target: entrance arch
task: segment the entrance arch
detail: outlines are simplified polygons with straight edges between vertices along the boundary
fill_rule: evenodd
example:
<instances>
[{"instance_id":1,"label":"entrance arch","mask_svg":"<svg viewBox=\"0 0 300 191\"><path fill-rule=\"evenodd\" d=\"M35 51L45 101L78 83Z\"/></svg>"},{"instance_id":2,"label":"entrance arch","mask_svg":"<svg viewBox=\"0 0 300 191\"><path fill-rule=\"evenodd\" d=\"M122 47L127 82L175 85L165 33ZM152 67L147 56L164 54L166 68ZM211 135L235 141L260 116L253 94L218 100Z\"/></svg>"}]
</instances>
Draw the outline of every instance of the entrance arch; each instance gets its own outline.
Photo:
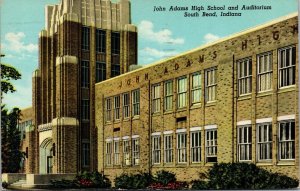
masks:
<instances>
[{"instance_id":1,"label":"entrance arch","mask_svg":"<svg viewBox=\"0 0 300 191\"><path fill-rule=\"evenodd\" d=\"M52 171L53 167L53 143L52 138L48 137L49 138L44 139L42 143L40 145L40 149L39 147L40 153L39 157L40 159L39 163L40 161L39 167L40 165L39 171L40 169L40 174L48 174L54 172Z\"/></svg>"}]
</instances>

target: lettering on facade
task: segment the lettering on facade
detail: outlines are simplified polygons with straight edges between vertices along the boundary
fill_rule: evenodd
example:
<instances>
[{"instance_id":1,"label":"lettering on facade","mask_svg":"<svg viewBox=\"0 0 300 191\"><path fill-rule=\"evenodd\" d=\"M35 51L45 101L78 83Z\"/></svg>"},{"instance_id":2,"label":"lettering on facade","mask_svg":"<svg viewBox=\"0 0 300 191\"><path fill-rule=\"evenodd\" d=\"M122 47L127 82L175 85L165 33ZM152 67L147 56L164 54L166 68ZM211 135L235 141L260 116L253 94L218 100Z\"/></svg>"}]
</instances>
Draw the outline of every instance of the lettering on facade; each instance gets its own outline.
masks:
<instances>
[{"instance_id":1,"label":"lettering on facade","mask_svg":"<svg viewBox=\"0 0 300 191\"><path fill-rule=\"evenodd\" d=\"M146 73L145 76L145 80L148 80L148 73Z\"/></svg>"},{"instance_id":2,"label":"lettering on facade","mask_svg":"<svg viewBox=\"0 0 300 191\"><path fill-rule=\"evenodd\" d=\"M131 83L131 79L128 79L127 82L128 87Z\"/></svg>"},{"instance_id":3,"label":"lettering on facade","mask_svg":"<svg viewBox=\"0 0 300 191\"><path fill-rule=\"evenodd\" d=\"M168 73L168 69L169 68L165 67L164 72L164 74L167 74Z\"/></svg>"},{"instance_id":4,"label":"lettering on facade","mask_svg":"<svg viewBox=\"0 0 300 191\"><path fill-rule=\"evenodd\" d=\"M293 35L297 33L298 33L298 25L293 25L292 27L291 25Z\"/></svg>"},{"instance_id":5,"label":"lettering on facade","mask_svg":"<svg viewBox=\"0 0 300 191\"><path fill-rule=\"evenodd\" d=\"M200 55L199 58L199 63L203 63L204 61L204 55Z\"/></svg>"},{"instance_id":6,"label":"lettering on facade","mask_svg":"<svg viewBox=\"0 0 300 191\"><path fill-rule=\"evenodd\" d=\"M278 40L279 38L279 31L274 31L272 32L273 34L273 38L274 40Z\"/></svg>"},{"instance_id":7,"label":"lettering on facade","mask_svg":"<svg viewBox=\"0 0 300 191\"><path fill-rule=\"evenodd\" d=\"M191 65L191 61L189 59L186 64L186 67L190 67Z\"/></svg>"},{"instance_id":8,"label":"lettering on facade","mask_svg":"<svg viewBox=\"0 0 300 191\"><path fill-rule=\"evenodd\" d=\"M122 81L121 80L119 86L121 89L122 85Z\"/></svg>"},{"instance_id":9,"label":"lettering on facade","mask_svg":"<svg viewBox=\"0 0 300 191\"><path fill-rule=\"evenodd\" d=\"M213 58L214 61L217 57L217 51L214 51L213 54L212 58Z\"/></svg>"},{"instance_id":10,"label":"lettering on facade","mask_svg":"<svg viewBox=\"0 0 300 191\"><path fill-rule=\"evenodd\" d=\"M261 36L259 35L257 35L258 41L258 45L261 45Z\"/></svg>"},{"instance_id":11,"label":"lettering on facade","mask_svg":"<svg viewBox=\"0 0 300 191\"><path fill-rule=\"evenodd\" d=\"M174 67L175 70L178 70L179 69L179 65L176 63Z\"/></svg>"},{"instance_id":12,"label":"lettering on facade","mask_svg":"<svg viewBox=\"0 0 300 191\"><path fill-rule=\"evenodd\" d=\"M136 76L136 83L139 83L139 76Z\"/></svg>"},{"instance_id":13,"label":"lettering on facade","mask_svg":"<svg viewBox=\"0 0 300 191\"><path fill-rule=\"evenodd\" d=\"M248 40L244 40L242 43L242 50L247 49L247 44Z\"/></svg>"}]
</instances>

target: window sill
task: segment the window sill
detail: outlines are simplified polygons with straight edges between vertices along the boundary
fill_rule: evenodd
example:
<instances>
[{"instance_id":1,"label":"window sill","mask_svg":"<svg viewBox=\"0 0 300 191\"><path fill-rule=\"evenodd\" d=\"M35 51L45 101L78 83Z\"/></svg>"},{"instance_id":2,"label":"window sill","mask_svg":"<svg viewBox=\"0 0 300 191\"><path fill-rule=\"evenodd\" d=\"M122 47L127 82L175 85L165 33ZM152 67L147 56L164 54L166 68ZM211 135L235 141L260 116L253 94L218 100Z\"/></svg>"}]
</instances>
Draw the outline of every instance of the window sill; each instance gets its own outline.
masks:
<instances>
[{"instance_id":1,"label":"window sill","mask_svg":"<svg viewBox=\"0 0 300 191\"><path fill-rule=\"evenodd\" d=\"M122 121L119 119L117 120L116 121L115 119L114 124L119 123Z\"/></svg>"},{"instance_id":2,"label":"window sill","mask_svg":"<svg viewBox=\"0 0 300 191\"><path fill-rule=\"evenodd\" d=\"M238 101L251 99L251 92L250 94L248 93L249 94L244 94L239 96L238 99Z\"/></svg>"},{"instance_id":3,"label":"window sill","mask_svg":"<svg viewBox=\"0 0 300 191\"><path fill-rule=\"evenodd\" d=\"M215 99L214 101L210 101L205 104L206 107L213 106L215 106L217 102Z\"/></svg>"},{"instance_id":4,"label":"window sill","mask_svg":"<svg viewBox=\"0 0 300 191\"><path fill-rule=\"evenodd\" d=\"M140 117L140 115L137 115L133 117L132 120L138 120Z\"/></svg>"},{"instance_id":5,"label":"window sill","mask_svg":"<svg viewBox=\"0 0 300 191\"><path fill-rule=\"evenodd\" d=\"M203 162L199 161L201 162L192 162L191 161L190 166L198 166L203 165Z\"/></svg>"},{"instance_id":6,"label":"window sill","mask_svg":"<svg viewBox=\"0 0 300 191\"><path fill-rule=\"evenodd\" d=\"M214 165L214 164L218 162L207 162L207 164L206 162L204 166L209 166L210 167Z\"/></svg>"},{"instance_id":7,"label":"window sill","mask_svg":"<svg viewBox=\"0 0 300 191\"><path fill-rule=\"evenodd\" d=\"M263 161L261 162L257 162L256 165L259 166L272 166L273 165L272 161Z\"/></svg>"},{"instance_id":8,"label":"window sill","mask_svg":"<svg viewBox=\"0 0 300 191\"><path fill-rule=\"evenodd\" d=\"M125 121L129 121L131 119L127 117L128 118L124 118L123 121L124 122Z\"/></svg>"},{"instance_id":9,"label":"window sill","mask_svg":"<svg viewBox=\"0 0 300 191\"><path fill-rule=\"evenodd\" d=\"M268 96L272 95L272 90L270 90L266 91L258 92L257 96L255 97L261 97Z\"/></svg>"},{"instance_id":10,"label":"window sill","mask_svg":"<svg viewBox=\"0 0 300 191\"><path fill-rule=\"evenodd\" d=\"M295 91L295 85L290 85L292 86L288 86L282 87L278 89L278 93L283 93L288 92Z\"/></svg>"},{"instance_id":11,"label":"window sill","mask_svg":"<svg viewBox=\"0 0 300 191\"><path fill-rule=\"evenodd\" d=\"M177 112L184 111L188 110L187 109L187 107L182 107L184 108L177 108Z\"/></svg>"},{"instance_id":12,"label":"window sill","mask_svg":"<svg viewBox=\"0 0 300 191\"><path fill-rule=\"evenodd\" d=\"M195 109L203 107L202 106L202 104L200 103L196 103L194 104L189 108L191 109Z\"/></svg>"},{"instance_id":13,"label":"window sill","mask_svg":"<svg viewBox=\"0 0 300 191\"><path fill-rule=\"evenodd\" d=\"M293 160L289 160L285 161L280 161L276 164L279 166L294 166L295 165L295 161Z\"/></svg>"},{"instance_id":14,"label":"window sill","mask_svg":"<svg viewBox=\"0 0 300 191\"><path fill-rule=\"evenodd\" d=\"M180 167L186 168L187 164L187 162L183 162L185 163L177 163L176 166L177 167L181 168Z\"/></svg>"},{"instance_id":15,"label":"window sill","mask_svg":"<svg viewBox=\"0 0 300 191\"><path fill-rule=\"evenodd\" d=\"M165 114L170 114L174 112L172 110L168 110L163 113Z\"/></svg>"},{"instance_id":16,"label":"window sill","mask_svg":"<svg viewBox=\"0 0 300 191\"><path fill-rule=\"evenodd\" d=\"M152 116L157 116L161 115L160 111L152 113Z\"/></svg>"},{"instance_id":17,"label":"window sill","mask_svg":"<svg viewBox=\"0 0 300 191\"><path fill-rule=\"evenodd\" d=\"M111 121L107 121L106 123L105 121L105 125L111 125L113 123Z\"/></svg>"}]
</instances>

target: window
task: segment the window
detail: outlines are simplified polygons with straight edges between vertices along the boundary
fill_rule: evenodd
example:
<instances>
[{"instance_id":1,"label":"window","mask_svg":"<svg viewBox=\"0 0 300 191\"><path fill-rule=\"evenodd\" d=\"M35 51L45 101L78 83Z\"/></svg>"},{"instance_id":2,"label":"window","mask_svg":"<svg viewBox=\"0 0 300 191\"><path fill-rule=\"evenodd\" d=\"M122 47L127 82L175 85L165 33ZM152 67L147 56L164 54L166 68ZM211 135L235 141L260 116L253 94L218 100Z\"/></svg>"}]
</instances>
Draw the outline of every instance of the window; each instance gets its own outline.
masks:
<instances>
[{"instance_id":1,"label":"window","mask_svg":"<svg viewBox=\"0 0 300 191\"><path fill-rule=\"evenodd\" d=\"M165 111L172 110L173 102L173 81L166 81L165 84L165 91L164 89L165 97L165 102L164 106Z\"/></svg>"},{"instance_id":2,"label":"window","mask_svg":"<svg viewBox=\"0 0 300 191\"><path fill-rule=\"evenodd\" d=\"M111 48L112 54L120 54L120 33L114 32L112 32L111 35Z\"/></svg>"},{"instance_id":3,"label":"window","mask_svg":"<svg viewBox=\"0 0 300 191\"><path fill-rule=\"evenodd\" d=\"M272 89L272 54L273 53L269 52L257 56L258 68L257 66L258 78L258 92L265 91Z\"/></svg>"},{"instance_id":4,"label":"window","mask_svg":"<svg viewBox=\"0 0 300 191\"><path fill-rule=\"evenodd\" d=\"M200 73L196 73L192 75L192 83L191 94L192 102L193 104L198 103L200 103L201 99L201 75Z\"/></svg>"},{"instance_id":5,"label":"window","mask_svg":"<svg viewBox=\"0 0 300 191\"><path fill-rule=\"evenodd\" d=\"M139 165L139 157L140 159L139 152L139 139L132 139L132 145L133 151L132 149L133 154L132 152L133 156L133 165Z\"/></svg>"},{"instance_id":6,"label":"window","mask_svg":"<svg viewBox=\"0 0 300 191\"><path fill-rule=\"evenodd\" d=\"M153 136L152 139L152 156L153 164L160 164L161 150L161 143L160 140L161 142L160 138L161 140L160 136Z\"/></svg>"},{"instance_id":7,"label":"window","mask_svg":"<svg viewBox=\"0 0 300 191\"><path fill-rule=\"evenodd\" d=\"M87 139L87 141L83 141L82 146L82 166L85 167L89 166L90 162L90 145L88 141Z\"/></svg>"},{"instance_id":8,"label":"window","mask_svg":"<svg viewBox=\"0 0 300 191\"><path fill-rule=\"evenodd\" d=\"M96 52L98 52L105 53L106 49L106 32L102 30L96 29Z\"/></svg>"},{"instance_id":9,"label":"window","mask_svg":"<svg viewBox=\"0 0 300 191\"><path fill-rule=\"evenodd\" d=\"M241 161L250 161L252 157L252 146L251 142L252 136L251 126L242 126L238 127L238 160Z\"/></svg>"},{"instance_id":10,"label":"window","mask_svg":"<svg viewBox=\"0 0 300 191\"><path fill-rule=\"evenodd\" d=\"M153 86L152 89L152 100L153 100L152 102L153 106L152 104L153 113L161 111L160 110L160 84L157 84Z\"/></svg>"},{"instance_id":11,"label":"window","mask_svg":"<svg viewBox=\"0 0 300 191\"><path fill-rule=\"evenodd\" d=\"M206 102L215 101L216 99L216 89L217 83L216 68L214 68L206 70L206 79L205 77L206 81Z\"/></svg>"},{"instance_id":12,"label":"window","mask_svg":"<svg viewBox=\"0 0 300 191\"><path fill-rule=\"evenodd\" d=\"M187 154L186 150L187 144L187 134L185 133L180 133L178 134L177 135L177 162L180 163L186 163L187 161Z\"/></svg>"},{"instance_id":13,"label":"window","mask_svg":"<svg viewBox=\"0 0 300 191\"><path fill-rule=\"evenodd\" d=\"M278 52L278 62L279 72L278 76L279 82L279 88L282 87L293 85L295 84L295 73L296 55L296 48L294 47L287 47L280 49Z\"/></svg>"},{"instance_id":14,"label":"window","mask_svg":"<svg viewBox=\"0 0 300 191\"><path fill-rule=\"evenodd\" d=\"M114 141L114 164L116 165L120 165L120 142L118 141Z\"/></svg>"},{"instance_id":15,"label":"window","mask_svg":"<svg viewBox=\"0 0 300 191\"><path fill-rule=\"evenodd\" d=\"M173 146L172 142L173 140L173 136L171 135L165 135L164 138L164 159L165 163L172 163L173 161Z\"/></svg>"},{"instance_id":16,"label":"window","mask_svg":"<svg viewBox=\"0 0 300 191\"><path fill-rule=\"evenodd\" d=\"M237 62L238 66L238 95L242 95L246 94L251 93L252 85L252 62L251 58L247 58L242 60L241 60Z\"/></svg>"},{"instance_id":17,"label":"window","mask_svg":"<svg viewBox=\"0 0 300 191\"><path fill-rule=\"evenodd\" d=\"M140 93L139 88L138 90L134 90L132 93L132 108L133 116L139 115L140 113Z\"/></svg>"},{"instance_id":18,"label":"window","mask_svg":"<svg viewBox=\"0 0 300 191\"><path fill-rule=\"evenodd\" d=\"M191 158L191 162L196 163L201 161L201 135L200 131L193 131L195 132L191 132Z\"/></svg>"},{"instance_id":19,"label":"window","mask_svg":"<svg viewBox=\"0 0 300 191\"><path fill-rule=\"evenodd\" d=\"M82 27L82 39L81 48L84 50L89 50L89 46L90 42L89 44L90 36L90 28L86 27Z\"/></svg>"},{"instance_id":20,"label":"window","mask_svg":"<svg viewBox=\"0 0 300 191\"><path fill-rule=\"evenodd\" d=\"M115 120L119 120L120 118L120 95L116 96L114 98L114 118Z\"/></svg>"},{"instance_id":21,"label":"window","mask_svg":"<svg viewBox=\"0 0 300 191\"><path fill-rule=\"evenodd\" d=\"M211 130L206 130L206 162L217 162L217 129L209 129Z\"/></svg>"},{"instance_id":22,"label":"window","mask_svg":"<svg viewBox=\"0 0 300 191\"><path fill-rule=\"evenodd\" d=\"M130 114L130 110L129 105L130 104L129 101L130 103L129 93L124 93L123 96L123 114L124 118L128 118Z\"/></svg>"},{"instance_id":23,"label":"window","mask_svg":"<svg viewBox=\"0 0 300 191\"><path fill-rule=\"evenodd\" d=\"M89 86L89 61L82 61L81 64L81 87L88 88Z\"/></svg>"},{"instance_id":24,"label":"window","mask_svg":"<svg viewBox=\"0 0 300 191\"><path fill-rule=\"evenodd\" d=\"M272 125L269 123L266 123L262 124L258 124L257 127L257 157L259 161L266 160L271 160L272 158Z\"/></svg>"},{"instance_id":25,"label":"window","mask_svg":"<svg viewBox=\"0 0 300 191\"><path fill-rule=\"evenodd\" d=\"M112 165L112 141L108 142L106 142L106 165L108 166Z\"/></svg>"},{"instance_id":26,"label":"window","mask_svg":"<svg viewBox=\"0 0 300 191\"><path fill-rule=\"evenodd\" d=\"M182 108L186 107L187 103L187 78L185 77L183 77L178 79L178 89L177 98L178 108Z\"/></svg>"},{"instance_id":27,"label":"window","mask_svg":"<svg viewBox=\"0 0 300 191\"><path fill-rule=\"evenodd\" d=\"M81 100L81 105L82 109L81 114L82 120L89 120L89 111L90 113L89 108L90 110L89 104L89 100Z\"/></svg>"},{"instance_id":28,"label":"window","mask_svg":"<svg viewBox=\"0 0 300 191\"><path fill-rule=\"evenodd\" d=\"M99 82L104 81L106 78L106 64L101 62L96 62L96 83Z\"/></svg>"},{"instance_id":29,"label":"window","mask_svg":"<svg viewBox=\"0 0 300 191\"><path fill-rule=\"evenodd\" d=\"M111 121L111 98L106 98L105 103L105 109L106 113L105 111L105 117L106 121Z\"/></svg>"},{"instance_id":30,"label":"window","mask_svg":"<svg viewBox=\"0 0 300 191\"><path fill-rule=\"evenodd\" d=\"M278 157L279 155L279 160L294 160L295 158L295 122L293 121L280 121L279 124L279 144L278 146L279 150Z\"/></svg>"},{"instance_id":31,"label":"window","mask_svg":"<svg viewBox=\"0 0 300 191\"><path fill-rule=\"evenodd\" d=\"M130 165L130 145L129 140L123 140L123 153L124 157L123 155L124 163L126 165Z\"/></svg>"},{"instance_id":32,"label":"window","mask_svg":"<svg viewBox=\"0 0 300 191\"><path fill-rule=\"evenodd\" d=\"M114 77L120 75L120 65L116 64L112 64L111 67L111 77Z\"/></svg>"}]
</instances>

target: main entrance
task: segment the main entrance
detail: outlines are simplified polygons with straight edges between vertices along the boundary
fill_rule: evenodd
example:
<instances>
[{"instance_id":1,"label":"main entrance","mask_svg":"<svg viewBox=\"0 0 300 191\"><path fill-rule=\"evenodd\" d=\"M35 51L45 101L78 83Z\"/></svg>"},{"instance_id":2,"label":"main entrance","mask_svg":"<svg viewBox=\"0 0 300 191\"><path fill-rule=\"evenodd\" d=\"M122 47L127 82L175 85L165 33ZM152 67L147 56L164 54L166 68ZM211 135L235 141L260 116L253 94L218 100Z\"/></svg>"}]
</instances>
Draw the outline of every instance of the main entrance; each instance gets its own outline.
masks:
<instances>
[{"instance_id":1,"label":"main entrance","mask_svg":"<svg viewBox=\"0 0 300 191\"><path fill-rule=\"evenodd\" d=\"M40 174L53 173L53 145L52 138L46 138L41 144L39 149L40 149L40 168Z\"/></svg>"}]
</instances>

